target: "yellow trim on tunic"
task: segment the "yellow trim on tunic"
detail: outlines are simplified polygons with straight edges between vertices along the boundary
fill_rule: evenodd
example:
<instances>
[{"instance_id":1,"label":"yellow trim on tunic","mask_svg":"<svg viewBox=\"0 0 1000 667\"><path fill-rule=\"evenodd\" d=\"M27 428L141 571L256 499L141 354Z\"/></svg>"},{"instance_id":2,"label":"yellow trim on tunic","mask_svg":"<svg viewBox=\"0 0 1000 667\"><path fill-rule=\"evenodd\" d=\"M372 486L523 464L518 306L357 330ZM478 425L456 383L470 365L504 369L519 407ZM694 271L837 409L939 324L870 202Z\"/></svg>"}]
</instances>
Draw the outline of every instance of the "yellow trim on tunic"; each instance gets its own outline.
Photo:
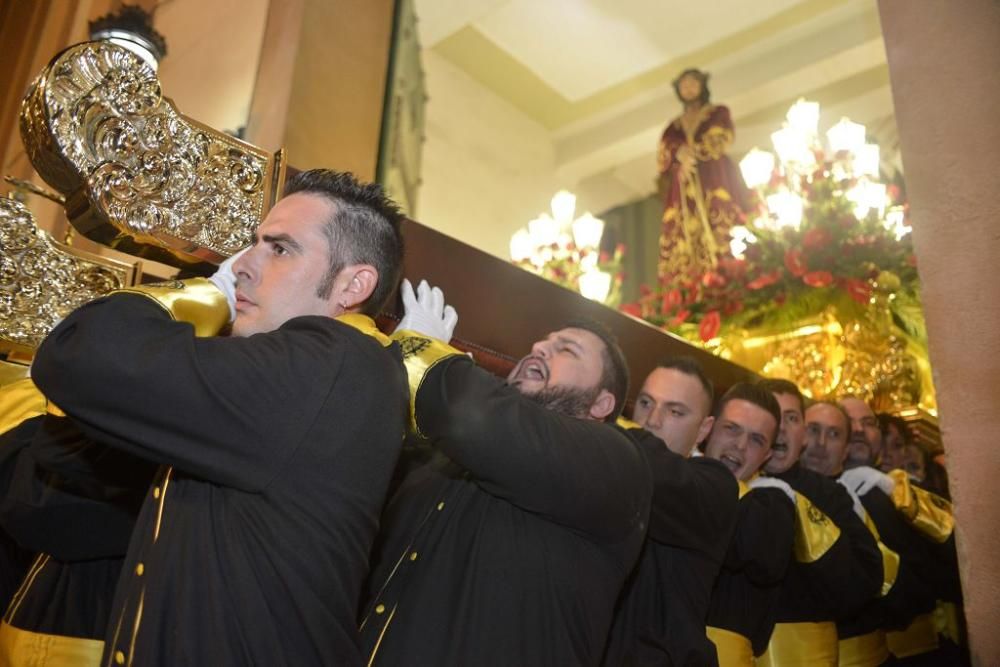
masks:
<instances>
[{"instance_id":1,"label":"yellow trim on tunic","mask_svg":"<svg viewBox=\"0 0 1000 667\"><path fill-rule=\"evenodd\" d=\"M836 667L838 663L838 639L835 622L819 622L779 623L774 627L767 650L756 662L757 667Z\"/></svg>"},{"instance_id":2,"label":"yellow trim on tunic","mask_svg":"<svg viewBox=\"0 0 1000 667\"><path fill-rule=\"evenodd\" d=\"M706 636L714 643L717 652L719 665L727 667L753 667L754 659L751 641L741 634L712 626L706 626Z\"/></svg>"},{"instance_id":3,"label":"yellow trim on tunic","mask_svg":"<svg viewBox=\"0 0 1000 667\"><path fill-rule=\"evenodd\" d=\"M890 652L898 658L906 658L937 650L939 646L938 636L933 613L927 613L916 617L906 629L899 631L891 631L886 633L886 640Z\"/></svg>"},{"instance_id":4,"label":"yellow trim on tunic","mask_svg":"<svg viewBox=\"0 0 1000 667\"><path fill-rule=\"evenodd\" d=\"M642 428L639 424L623 416L619 416L616 420L616 424L620 427L629 430L635 429Z\"/></svg>"},{"instance_id":5,"label":"yellow trim on tunic","mask_svg":"<svg viewBox=\"0 0 1000 667\"><path fill-rule=\"evenodd\" d=\"M946 542L954 530L954 520L951 502L937 495L913 485L904 470L894 470L888 473L895 483L892 499L896 507L913 526L932 539L940 543Z\"/></svg>"},{"instance_id":6,"label":"yellow trim on tunic","mask_svg":"<svg viewBox=\"0 0 1000 667\"><path fill-rule=\"evenodd\" d=\"M366 315L358 313L345 313L335 318L338 321L352 327L365 334L374 338L384 347L390 346L394 341L379 330L372 318Z\"/></svg>"},{"instance_id":7,"label":"yellow trim on tunic","mask_svg":"<svg viewBox=\"0 0 1000 667\"><path fill-rule=\"evenodd\" d=\"M143 296L157 303L175 320L192 324L198 337L208 337L216 335L230 322L231 311L226 296L207 278L193 278L181 281L177 280L141 285L113 291L112 293L129 293Z\"/></svg>"},{"instance_id":8,"label":"yellow trim on tunic","mask_svg":"<svg viewBox=\"0 0 1000 667\"><path fill-rule=\"evenodd\" d=\"M391 336L392 340L399 342L402 351L404 364L408 376L410 392L410 425L413 432L420 437L424 437L418 426L415 407L417 395L425 377L438 363L445 359L462 354L460 351L441 341L410 330L397 330Z\"/></svg>"},{"instance_id":9,"label":"yellow trim on tunic","mask_svg":"<svg viewBox=\"0 0 1000 667\"><path fill-rule=\"evenodd\" d=\"M883 569L883 584L880 592L880 596L884 596L888 594L895 582L898 574L900 559L899 555L882 542L877 528L867 511L864 511L863 522L875 539L882 557Z\"/></svg>"},{"instance_id":10,"label":"yellow trim on tunic","mask_svg":"<svg viewBox=\"0 0 1000 667\"><path fill-rule=\"evenodd\" d=\"M840 639L839 644L839 667L875 667L888 660L889 654L884 631L876 630L874 632L846 639Z\"/></svg>"},{"instance_id":11,"label":"yellow trim on tunic","mask_svg":"<svg viewBox=\"0 0 1000 667\"><path fill-rule=\"evenodd\" d=\"M941 636L950 640L957 645L962 645L961 615L958 607L955 603L938 600L936 607L933 613L936 630Z\"/></svg>"},{"instance_id":12,"label":"yellow trim on tunic","mask_svg":"<svg viewBox=\"0 0 1000 667\"><path fill-rule=\"evenodd\" d=\"M794 550L796 561L803 563L813 563L827 553L840 537L841 532L838 526L808 499L800 493L796 493L796 512Z\"/></svg>"},{"instance_id":13,"label":"yellow trim on tunic","mask_svg":"<svg viewBox=\"0 0 1000 667\"><path fill-rule=\"evenodd\" d=\"M0 625L0 665L35 667L97 667L100 663L105 642L98 640L39 633L19 629L3 621Z\"/></svg>"},{"instance_id":14,"label":"yellow trim on tunic","mask_svg":"<svg viewBox=\"0 0 1000 667\"><path fill-rule=\"evenodd\" d=\"M27 420L45 414L47 410L47 400L30 378L26 378L0 388L0 433L5 433Z\"/></svg>"}]
</instances>

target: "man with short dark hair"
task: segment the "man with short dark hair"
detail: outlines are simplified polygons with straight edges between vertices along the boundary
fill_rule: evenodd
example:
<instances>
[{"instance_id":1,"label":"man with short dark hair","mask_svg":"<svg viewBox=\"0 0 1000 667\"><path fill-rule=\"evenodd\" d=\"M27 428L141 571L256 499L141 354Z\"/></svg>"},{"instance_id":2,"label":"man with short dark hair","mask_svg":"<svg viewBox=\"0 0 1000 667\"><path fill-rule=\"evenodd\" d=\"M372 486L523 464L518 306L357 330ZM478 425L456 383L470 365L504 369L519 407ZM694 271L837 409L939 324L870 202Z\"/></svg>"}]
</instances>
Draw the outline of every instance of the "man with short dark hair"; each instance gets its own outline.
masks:
<instances>
[{"instance_id":1,"label":"man with short dark hair","mask_svg":"<svg viewBox=\"0 0 1000 667\"><path fill-rule=\"evenodd\" d=\"M414 299L404 283L405 317L394 335L407 351L415 432L438 450L433 460L408 474L385 512L359 633L369 665L596 665L600 660L618 593L639 552L648 520L651 486L648 468L636 443L612 421L620 412L626 377L624 359L610 335L598 325L577 322L538 341L504 381L477 367L468 357L447 346L454 326L442 312L443 299Z\"/></svg>"},{"instance_id":2,"label":"man with short dark hair","mask_svg":"<svg viewBox=\"0 0 1000 667\"><path fill-rule=\"evenodd\" d=\"M629 431L642 447L653 475L654 491L647 538L639 560L618 604L603 664L613 667L642 664L710 665L716 663L715 650L705 634L705 619L713 584L726 553L735 522L738 493L737 482L720 462L704 457L688 458L698 441L705 437L712 424L713 387L698 363L689 357L672 357L661 362L646 378L637 398L633 418L642 428Z\"/></svg>"},{"instance_id":3,"label":"man with short dark hair","mask_svg":"<svg viewBox=\"0 0 1000 667\"><path fill-rule=\"evenodd\" d=\"M737 383L720 399L714 424L706 445L706 457L721 461L739 482L740 496L736 528L712 594L706 621L708 637L716 644L720 666L752 667L755 655L763 654L771 633L778 593L793 554L797 497L785 482L758 476L758 470L767 461L780 421L780 409L771 393L749 383Z\"/></svg>"},{"instance_id":4,"label":"man with short dark hair","mask_svg":"<svg viewBox=\"0 0 1000 667\"><path fill-rule=\"evenodd\" d=\"M282 198L256 231L253 247L224 263L212 278L126 289L81 307L55 328L38 350L32 374L40 389L92 440L161 465L138 516L115 597L104 648L106 664L167 665L196 664L360 664L354 619L378 517L405 427L406 383L398 347L377 331L371 318L394 288L401 260L400 213L376 185L364 185L345 174L317 169L292 177ZM231 320L233 337L213 336Z\"/></svg>"},{"instance_id":5,"label":"man with short dark hair","mask_svg":"<svg viewBox=\"0 0 1000 667\"><path fill-rule=\"evenodd\" d=\"M799 461L806 443L803 396L795 384L784 379L765 379L757 384L773 394L781 409L781 424L771 457L765 465L767 474L788 483L795 492L812 502L835 524L838 534L832 545L821 557L808 561L793 559L781 587L776 616L776 624L766 653L759 662L766 667L787 667L791 665L836 664L838 653L836 620L854 614L879 593L883 579L882 560L875 540L854 510L853 500L845 488L830 479L804 468Z\"/></svg>"}]
</instances>

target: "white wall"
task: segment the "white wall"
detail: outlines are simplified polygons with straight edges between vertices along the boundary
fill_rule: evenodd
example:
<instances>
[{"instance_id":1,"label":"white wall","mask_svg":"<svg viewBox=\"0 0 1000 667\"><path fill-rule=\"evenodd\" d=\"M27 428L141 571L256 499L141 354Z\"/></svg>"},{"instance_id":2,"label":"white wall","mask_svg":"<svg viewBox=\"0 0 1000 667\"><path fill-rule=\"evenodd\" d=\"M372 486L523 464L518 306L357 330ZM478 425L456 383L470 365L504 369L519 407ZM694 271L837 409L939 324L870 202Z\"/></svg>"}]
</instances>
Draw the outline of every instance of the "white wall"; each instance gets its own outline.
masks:
<instances>
[{"instance_id":1,"label":"white wall","mask_svg":"<svg viewBox=\"0 0 1000 667\"><path fill-rule=\"evenodd\" d=\"M426 142L423 148L422 171L423 183L419 192L415 218L422 223L501 258L508 259L509 237L519 228L548 208L552 195L562 187L572 189L573 184L560 182L555 174L554 145L549 132L444 59L428 49L423 54L429 100L427 104Z\"/></svg>"}]
</instances>

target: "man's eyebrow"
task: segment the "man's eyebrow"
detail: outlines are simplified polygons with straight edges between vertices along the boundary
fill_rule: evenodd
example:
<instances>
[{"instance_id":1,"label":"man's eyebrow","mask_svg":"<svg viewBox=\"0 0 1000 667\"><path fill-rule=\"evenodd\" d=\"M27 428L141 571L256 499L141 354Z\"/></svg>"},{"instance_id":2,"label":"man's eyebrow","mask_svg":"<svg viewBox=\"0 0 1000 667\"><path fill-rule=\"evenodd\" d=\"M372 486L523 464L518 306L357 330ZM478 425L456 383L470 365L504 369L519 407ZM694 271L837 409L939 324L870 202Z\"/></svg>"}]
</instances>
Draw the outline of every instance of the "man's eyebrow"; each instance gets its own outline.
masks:
<instances>
[{"instance_id":1,"label":"man's eyebrow","mask_svg":"<svg viewBox=\"0 0 1000 667\"><path fill-rule=\"evenodd\" d=\"M261 236L261 240L268 243L281 243L298 252L302 252L302 245L288 234L282 233L272 235L270 234L265 234Z\"/></svg>"}]
</instances>

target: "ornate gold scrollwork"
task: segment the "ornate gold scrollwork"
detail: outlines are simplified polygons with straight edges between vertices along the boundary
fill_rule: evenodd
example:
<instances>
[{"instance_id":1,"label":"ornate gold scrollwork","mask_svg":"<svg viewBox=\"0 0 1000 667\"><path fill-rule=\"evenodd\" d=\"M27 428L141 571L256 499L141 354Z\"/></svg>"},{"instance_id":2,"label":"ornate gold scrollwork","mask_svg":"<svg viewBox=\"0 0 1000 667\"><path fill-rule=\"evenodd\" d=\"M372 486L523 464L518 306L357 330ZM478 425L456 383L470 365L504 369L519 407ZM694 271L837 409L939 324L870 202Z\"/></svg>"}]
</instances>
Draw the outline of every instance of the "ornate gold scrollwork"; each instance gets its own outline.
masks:
<instances>
[{"instance_id":1,"label":"ornate gold scrollwork","mask_svg":"<svg viewBox=\"0 0 1000 667\"><path fill-rule=\"evenodd\" d=\"M201 261L218 262L250 243L253 232L273 203L283 180L284 162L281 152L272 154L183 116L163 93L155 72L133 53L109 42L89 42L72 46L56 56L31 85L21 107L21 135L30 160L44 180L67 197L66 211L73 225L88 238L130 254L153 258L175 265Z\"/></svg>"},{"instance_id":2,"label":"ornate gold scrollwork","mask_svg":"<svg viewBox=\"0 0 1000 667\"><path fill-rule=\"evenodd\" d=\"M109 291L131 286L138 280L140 263L127 264L81 251L58 243L37 227L31 214L25 206L15 200L0 197L0 354L27 353L36 348L57 322L78 306Z\"/></svg>"}]
</instances>

